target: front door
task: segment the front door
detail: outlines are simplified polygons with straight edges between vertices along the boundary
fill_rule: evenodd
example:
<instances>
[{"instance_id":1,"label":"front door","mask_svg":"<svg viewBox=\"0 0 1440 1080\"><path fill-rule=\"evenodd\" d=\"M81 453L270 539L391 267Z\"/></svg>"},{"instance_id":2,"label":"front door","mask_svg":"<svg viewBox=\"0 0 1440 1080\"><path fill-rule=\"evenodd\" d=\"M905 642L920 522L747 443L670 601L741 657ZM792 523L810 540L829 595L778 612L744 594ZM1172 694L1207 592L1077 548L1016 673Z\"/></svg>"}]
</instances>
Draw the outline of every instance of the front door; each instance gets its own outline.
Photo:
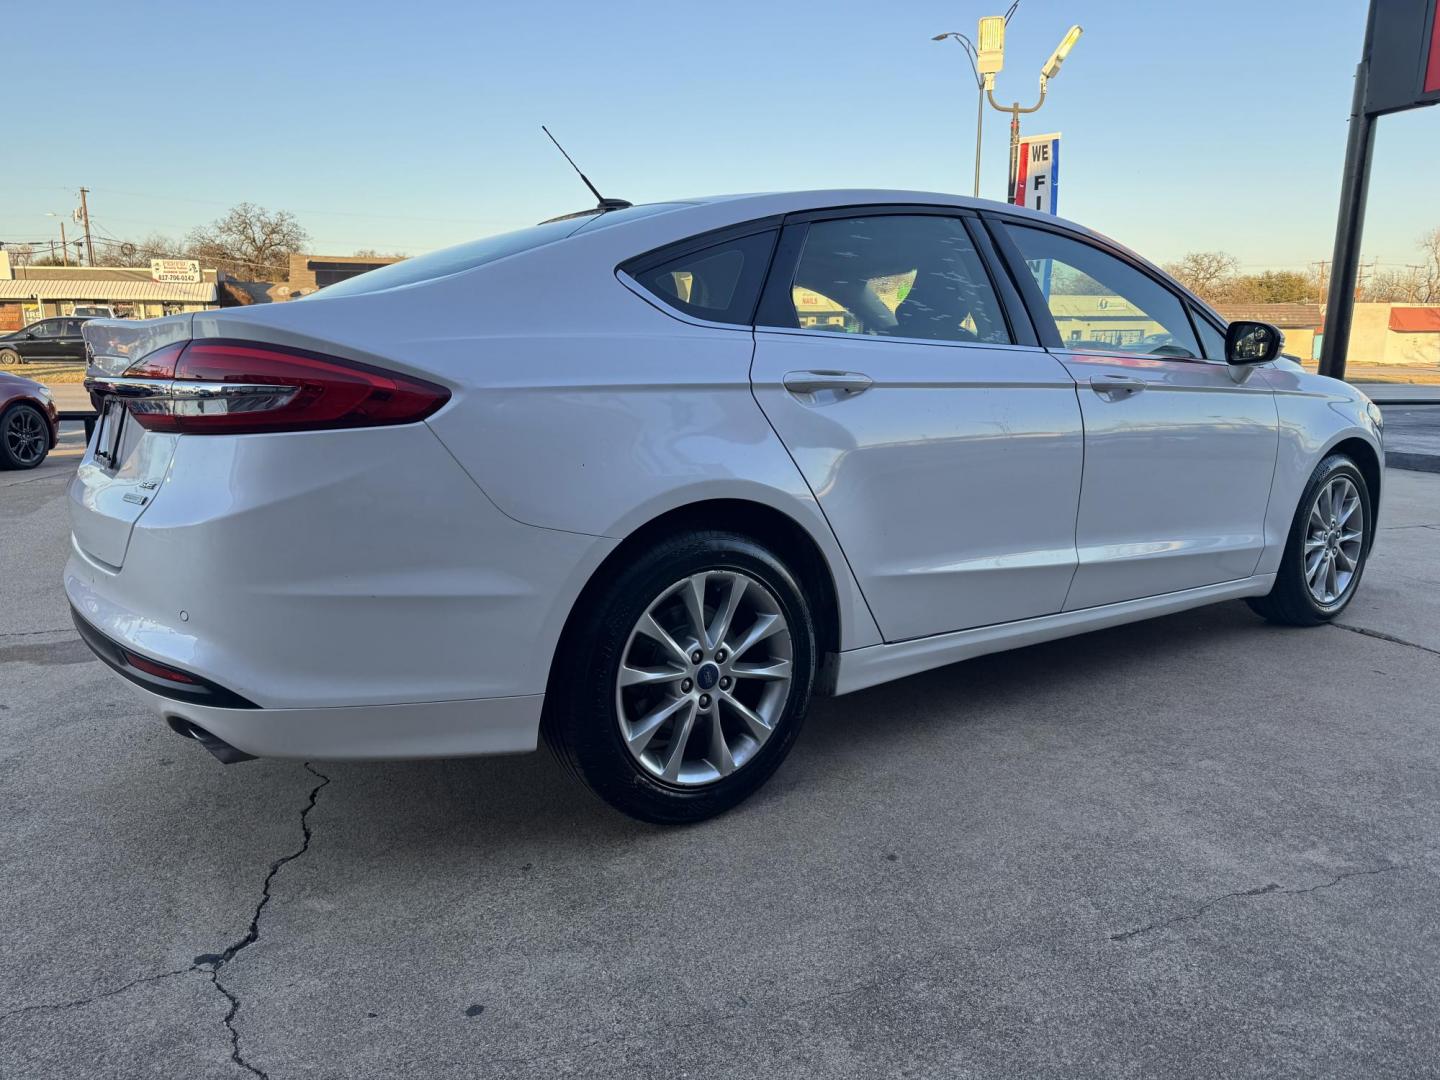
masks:
<instances>
[{"instance_id":1,"label":"front door","mask_svg":"<svg viewBox=\"0 0 1440 1080\"><path fill-rule=\"evenodd\" d=\"M1059 361L1040 347L1016 344L989 275L963 220L958 216L877 213L787 226L761 308L752 373L755 396L820 502L887 641L896 641L1060 611L1075 567L1074 526L1081 479L1082 431L1074 384Z\"/></svg>"},{"instance_id":2,"label":"front door","mask_svg":"<svg viewBox=\"0 0 1440 1080\"><path fill-rule=\"evenodd\" d=\"M18 351L28 362L48 362L59 358L61 354L61 341L62 319L47 319L33 324L26 328L25 335L17 344Z\"/></svg>"},{"instance_id":3,"label":"front door","mask_svg":"<svg viewBox=\"0 0 1440 1080\"><path fill-rule=\"evenodd\" d=\"M1264 523L1278 447L1277 415L1272 393L1261 378L1237 383L1223 357L1207 357L1184 301L1164 283L1141 268L1081 239L1041 228L1010 224L1007 231L1033 274L1038 300L1052 316L1061 346L1055 352L1077 383L1085 428L1084 480L1076 531L1079 564L1065 609L1084 608L1245 578L1254 572L1264 545Z\"/></svg>"}]
</instances>

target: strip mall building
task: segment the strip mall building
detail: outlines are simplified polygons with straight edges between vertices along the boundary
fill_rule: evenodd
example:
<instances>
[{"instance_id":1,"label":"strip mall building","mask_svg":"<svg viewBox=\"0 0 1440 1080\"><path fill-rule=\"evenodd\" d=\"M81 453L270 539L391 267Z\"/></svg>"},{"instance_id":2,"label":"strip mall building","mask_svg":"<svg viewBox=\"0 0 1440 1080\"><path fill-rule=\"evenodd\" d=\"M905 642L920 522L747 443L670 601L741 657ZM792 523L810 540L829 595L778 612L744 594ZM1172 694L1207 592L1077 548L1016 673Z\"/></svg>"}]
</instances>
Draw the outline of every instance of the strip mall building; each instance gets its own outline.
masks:
<instances>
[{"instance_id":1,"label":"strip mall building","mask_svg":"<svg viewBox=\"0 0 1440 1080\"><path fill-rule=\"evenodd\" d=\"M217 307L216 270L202 270L200 283L154 282L148 268L76 267L13 267L7 253L0 250L0 334L20 329L44 317L72 315L76 306L110 306L119 317L150 318L182 312L203 310Z\"/></svg>"}]
</instances>

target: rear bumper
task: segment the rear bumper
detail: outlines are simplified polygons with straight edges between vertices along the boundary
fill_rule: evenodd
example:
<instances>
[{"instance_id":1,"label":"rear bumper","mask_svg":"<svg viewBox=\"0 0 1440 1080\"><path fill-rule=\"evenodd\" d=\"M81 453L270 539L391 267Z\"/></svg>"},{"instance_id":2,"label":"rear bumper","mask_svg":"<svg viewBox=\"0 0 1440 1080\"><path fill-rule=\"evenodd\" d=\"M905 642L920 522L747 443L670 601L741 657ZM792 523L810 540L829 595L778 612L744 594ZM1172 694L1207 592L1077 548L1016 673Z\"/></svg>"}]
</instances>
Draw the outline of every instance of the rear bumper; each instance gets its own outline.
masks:
<instances>
[{"instance_id":1,"label":"rear bumper","mask_svg":"<svg viewBox=\"0 0 1440 1080\"><path fill-rule=\"evenodd\" d=\"M536 749L544 694L388 705L287 709L220 708L163 697L132 683L134 691L165 720L186 720L243 752L258 757L348 760L455 757L529 752Z\"/></svg>"},{"instance_id":2,"label":"rear bumper","mask_svg":"<svg viewBox=\"0 0 1440 1080\"><path fill-rule=\"evenodd\" d=\"M521 698L544 694L555 645L574 599L615 540L525 526L500 514L423 424L383 429L251 436L179 437L172 463L128 535L113 544L115 563L103 562L84 545L99 499L76 480L70 507L77 520L64 582L70 602L84 621L122 649L226 689L261 710L303 710Z\"/></svg>"}]
</instances>

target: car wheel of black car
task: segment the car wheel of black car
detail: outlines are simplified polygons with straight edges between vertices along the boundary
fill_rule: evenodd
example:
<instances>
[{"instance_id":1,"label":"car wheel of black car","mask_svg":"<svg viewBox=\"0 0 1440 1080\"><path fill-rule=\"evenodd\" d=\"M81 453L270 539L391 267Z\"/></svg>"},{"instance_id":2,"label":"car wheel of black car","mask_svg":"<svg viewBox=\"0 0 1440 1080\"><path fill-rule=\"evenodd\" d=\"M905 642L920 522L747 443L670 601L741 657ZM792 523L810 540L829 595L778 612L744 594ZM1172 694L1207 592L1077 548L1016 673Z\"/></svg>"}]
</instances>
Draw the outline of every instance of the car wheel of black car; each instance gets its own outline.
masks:
<instances>
[{"instance_id":1,"label":"car wheel of black car","mask_svg":"<svg viewBox=\"0 0 1440 1080\"><path fill-rule=\"evenodd\" d=\"M26 362L19 352L11 348L0 349L0 365L6 366L10 366L22 364Z\"/></svg>"},{"instance_id":2,"label":"car wheel of black car","mask_svg":"<svg viewBox=\"0 0 1440 1080\"><path fill-rule=\"evenodd\" d=\"M0 415L0 469L32 469L42 463L50 450L50 430L44 415L34 406L24 402L16 402Z\"/></svg>"}]
</instances>

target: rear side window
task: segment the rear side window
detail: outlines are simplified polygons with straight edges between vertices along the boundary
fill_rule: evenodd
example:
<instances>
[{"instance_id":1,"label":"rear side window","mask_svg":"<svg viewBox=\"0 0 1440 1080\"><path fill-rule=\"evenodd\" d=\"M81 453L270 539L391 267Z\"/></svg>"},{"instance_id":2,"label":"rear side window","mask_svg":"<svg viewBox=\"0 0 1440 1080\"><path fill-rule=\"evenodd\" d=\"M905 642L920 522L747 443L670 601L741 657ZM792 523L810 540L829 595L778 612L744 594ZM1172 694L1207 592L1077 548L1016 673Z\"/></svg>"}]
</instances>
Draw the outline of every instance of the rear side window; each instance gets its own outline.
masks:
<instances>
[{"instance_id":1,"label":"rear side window","mask_svg":"<svg viewBox=\"0 0 1440 1080\"><path fill-rule=\"evenodd\" d=\"M776 325L842 333L952 342L1009 343L1011 339L986 270L960 218L936 215L882 215L818 221L810 225L791 288L789 310L776 311Z\"/></svg>"},{"instance_id":2,"label":"rear side window","mask_svg":"<svg viewBox=\"0 0 1440 1080\"><path fill-rule=\"evenodd\" d=\"M622 267L645 289L667 305L689 316L710 321L747 326L751 324L776 240L777 232L770 230L671 255L663 251L642 257Z\"/></svg>"}]
</instances>

